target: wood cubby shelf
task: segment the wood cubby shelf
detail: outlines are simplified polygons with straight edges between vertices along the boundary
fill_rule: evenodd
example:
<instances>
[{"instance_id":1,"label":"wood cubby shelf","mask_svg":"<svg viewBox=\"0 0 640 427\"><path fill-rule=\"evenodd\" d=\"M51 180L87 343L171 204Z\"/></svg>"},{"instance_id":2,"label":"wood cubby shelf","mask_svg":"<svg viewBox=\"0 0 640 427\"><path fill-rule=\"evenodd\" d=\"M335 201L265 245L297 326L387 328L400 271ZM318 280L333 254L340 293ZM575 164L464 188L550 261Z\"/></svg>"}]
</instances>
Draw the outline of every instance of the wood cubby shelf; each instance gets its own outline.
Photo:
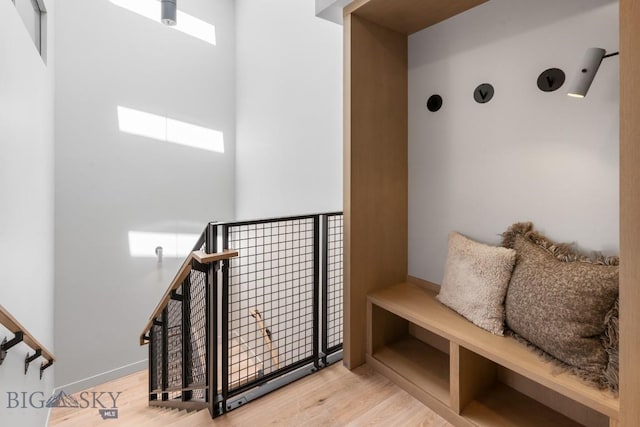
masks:
<instances>
[{"instance_id":1,"label":"wood cubby shelf","mask_svg":"<svg viewBox=\"0 0 640 427\"><path fill-rule=\"evenodd\" d=\"M419 388L426 390L437 399L443 403L447 404L449 400L450 376L448 355L411 337L407 337L378 349L373 356L379 362L394 369L400 375L406 378L410 378Z\"/></svg>"},{"instance_id":2,"label":"wood cubby shelf","mask_svg":"<svg viewBox=\"0 0 640 427\"><path fill-rule=\"evenodd\" d=\"M409 243L408 147L409 129L408 75L409 71L409 35L471 9L492 3L484 0L354 0L344 10L344 287L344 363L350 370L368 362L456 425L571 425L636 427L640 418L640 376L637 360L640 349L640 261L640 225L640 98L640 9L636 0L619 0L620 34L620 187L620 399L587 386L571 374L560 373L527 348L510 339L491 336L437 303L430 294L405 284L392 288L387 287L407 280ZM448 375L450 379L448 392L442 381ZM449 362L448 371L440 367L443 361ZM549 19L554 19L554 10L549 10ZM427 137L423 143L434 143Z\"/></svg>"},{"instance_id":3,"label":"wood cubby shelf","mask_svg":"<svg viewBox=\"0 0 640 427\"><path fill-rule=\"evenodd\" d=\"M367 299L367 362L456 425L475 426L577 426L584 425L596 427L614 425L619 416L619 401L612 393L597 389L571 374L563 371L514 339L494 335L474 325L436 300L436 293L410 283L403 283L370 294Z\"/></svg>"}]
</instances>

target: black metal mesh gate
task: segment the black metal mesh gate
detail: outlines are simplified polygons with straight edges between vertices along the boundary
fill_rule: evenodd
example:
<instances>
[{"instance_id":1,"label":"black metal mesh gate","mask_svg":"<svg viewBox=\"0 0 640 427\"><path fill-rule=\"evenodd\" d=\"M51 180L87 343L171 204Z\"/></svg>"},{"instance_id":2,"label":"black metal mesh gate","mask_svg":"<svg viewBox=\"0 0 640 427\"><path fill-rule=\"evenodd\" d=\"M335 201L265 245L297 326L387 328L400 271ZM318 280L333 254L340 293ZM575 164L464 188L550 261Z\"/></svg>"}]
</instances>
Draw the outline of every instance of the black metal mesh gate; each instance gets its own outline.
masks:
<instances>
[{"instance_id":1,"label":"black metal mesh gate","mask_svg":"<svg viewBox=\"0 0 640 427\"><path fill-rule=\"evenodd\" d=\"M318 245L315 237L318 231L317 217L304 217L295 219L248 223L224 226L228 246L238 250L240 255L230 260L228 272L228 358L227 356L229 394L275 373L313 360L317 353L315 345L317 321L314 317L317 294L316 288L317 280Z\"/></svg>"}]
</instances>

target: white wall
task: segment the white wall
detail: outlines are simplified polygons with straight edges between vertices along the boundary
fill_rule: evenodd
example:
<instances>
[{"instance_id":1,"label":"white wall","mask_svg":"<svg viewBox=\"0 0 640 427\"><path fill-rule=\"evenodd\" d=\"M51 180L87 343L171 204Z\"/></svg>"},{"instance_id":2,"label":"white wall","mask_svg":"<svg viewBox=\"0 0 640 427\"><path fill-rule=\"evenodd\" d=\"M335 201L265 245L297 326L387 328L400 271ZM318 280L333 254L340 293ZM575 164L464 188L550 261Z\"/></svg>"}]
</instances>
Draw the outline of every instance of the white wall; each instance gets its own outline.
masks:
<instances>
[{"instance_id":1,"label":"white wall","mask_svg":"<svg viewBox=\"0 0 640 427\"><path fill-rule=\"evenodd\" d=\"M577 243L585 249L617 253L619 240L618 221L618 71L619 57L605 59L587 97L583 101L566 97L567 87L588 47L601 47L609 51L618 51L618 6L616 1L574 0L554 1L494 0L489 3L411 36L409 46L409 274L439 283L442 279L448 231L457 230L483 242L498 243L500 234L512 223L529 220L552 239ZM539 73L552 66L564 69L568 79L559 92L543 93L535 86ZM475 104L472 97L474 87L483 82L492 83L496 90L495 98L486 105ZM426 100L433 92L442 95L445 103L438 113L430 113L425 106Z\"/></svg>"},{"instance_id":2,"label":"white wall","mask_svg":"<svg viewBox=\"0 0 640 427\"><path fill-rule=\"evenodd\" d=\"M61 386L134 363L134 365L64 389L77 390L147 366L139 362L147 357L147 347L138 347L138 338L147 320L181 264L182 259L165 259L161 267L154 258L134 258L129 255L128 231L138 231L200 234L209 220L227 220L235 218L235 34L234 1L186 0L179 2L179 9L216 26L216 42L214 46L121 8L106 0L65 0L59 5L56 100L56 340L60 360L56 385ZM225 154L169 144L120 132L116 109L119 104L224 132Z\"/></svg>"},{"instance_id":3,"label":"white wall","mask_svg":"<svg viewBox=\"0 0 640 427\"><path fill-rule=\"evenodd\" d=\"M237 190L236 207L237 217L245 219L342 210L342 27L314 16L315 10L314 0L236 0L237 43L237 161L236 174Z\"/></svg>"},{"instance_id":4,"label":"white wall","mask_svg":"<svg viewBox=\"0 0 640 427\"><path fill-rule=\"evenodd\" d=\"M342 25L343 23L343 8L353 0L315 0L315 12L317 16Z\"/></svg>"},{"instance_id":5,"label":"white wall","mask_svg":"<svg viewBox=\"0 0 640 427\"><path fill-rule=\"evenodd\" d=\"M53 195L54 123L53 96L54 92L53 33L54 0L45 0L48 11L48 33L49 47L48 64L44 63L12 2L8 0L0 0L0 14L2 21L0 28L0 207L0 304L7 309L47 348L54 351L53 320ZM43 380L39 380L39 366L43 359L34 361L28 374L24 376L24 359L27 351L33 352L22 343L10 351L0 370L0 424L8 426L43 426L48 412L41 409L7 409L7 392L40 392L48 397L53 387L55 366L45 372ZM14 337L5 329L0 327L0 340Z\"/></svg>"}]
</instances>

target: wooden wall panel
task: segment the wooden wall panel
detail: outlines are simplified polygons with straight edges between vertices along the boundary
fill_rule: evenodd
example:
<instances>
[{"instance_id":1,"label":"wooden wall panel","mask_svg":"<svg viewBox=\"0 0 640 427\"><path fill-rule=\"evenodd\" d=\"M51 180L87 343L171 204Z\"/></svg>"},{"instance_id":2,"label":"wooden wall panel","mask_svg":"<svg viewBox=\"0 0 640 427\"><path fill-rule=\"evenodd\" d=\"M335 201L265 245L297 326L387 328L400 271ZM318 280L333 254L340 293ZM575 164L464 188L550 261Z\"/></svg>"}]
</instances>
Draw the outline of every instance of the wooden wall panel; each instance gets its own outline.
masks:
<instances>
[{"instance_id":1,"label":"wooden wall panel","mask_svg":"<svg viewBox=\"0 0 640 427\"><path fill-rule=\"evenodd\" d=\"M346 15L345 20L345 74L344 203L345 225L345 261L344 364L351 369L365 363L366 335L366 295L372 291L407 280L407 237L408 172L407 165L408 110L407 43L406 36L367 21L355 15Z\"/></svg>"},{"instance_id":2,"label":"wooden wall panel","mask_svg":"<svg viewBox=\"0 0 640 427\"><path fill-rule=\"evenodd\" d=\"M620 62L621 66L620 143L620 254L621 258L620 287L621 314L620 323L620 368L621 388L620 393L621 425L627 427L637 426L640 419L640 369L637 358L640 354L640 171L640 3L636 0L620 0Z\"/></svg>"},{"instance_id":3,"label":"wooden wall panel","mask_svg":"<svg viewBox=\"0 0 640 427\"><path fill-rule=\"evenodd\" d=\"M435 24L483 3L489 0L450 0L446 1L438 0L356 0L345 8L346 13L357 10L358 16L403 34L409 35Z\"/></svg>"}]
</instances>

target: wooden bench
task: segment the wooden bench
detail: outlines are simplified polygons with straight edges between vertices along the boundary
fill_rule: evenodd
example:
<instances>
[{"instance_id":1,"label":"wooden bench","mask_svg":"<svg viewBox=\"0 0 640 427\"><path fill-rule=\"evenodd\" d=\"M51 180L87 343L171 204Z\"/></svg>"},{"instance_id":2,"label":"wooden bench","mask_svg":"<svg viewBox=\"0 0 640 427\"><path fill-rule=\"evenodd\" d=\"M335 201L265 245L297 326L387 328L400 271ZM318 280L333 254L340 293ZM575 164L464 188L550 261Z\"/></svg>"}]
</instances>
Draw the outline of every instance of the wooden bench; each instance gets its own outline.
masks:
<instances>
[{"instance_id":1,"label":"wooden bench","mask_svg":"<svg viewBox=\"0 0 640 427\"><path fill-rule=\"evenodd\" d=\"M453 424L461 426L567 426L612 427L618 425L619 401L612 393L594 388L575 376L560 369L512 338L496 336L477 327L436 300L436 287L430 290L412 283L402 283L368 295L367 302L367 363L392 380Z\"/></svg>"}]
</instances>

